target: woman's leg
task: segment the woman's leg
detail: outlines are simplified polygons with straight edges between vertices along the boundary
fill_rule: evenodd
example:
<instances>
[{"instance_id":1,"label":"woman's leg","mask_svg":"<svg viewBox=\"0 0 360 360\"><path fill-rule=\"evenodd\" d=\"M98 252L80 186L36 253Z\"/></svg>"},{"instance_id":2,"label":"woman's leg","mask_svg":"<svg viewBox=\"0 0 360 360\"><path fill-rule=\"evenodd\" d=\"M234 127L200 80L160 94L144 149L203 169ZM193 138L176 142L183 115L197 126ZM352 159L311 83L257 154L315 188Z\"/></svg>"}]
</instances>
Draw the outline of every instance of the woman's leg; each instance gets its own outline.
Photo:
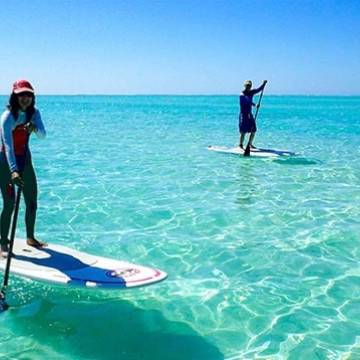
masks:
<instances>
[{"instance_id":1,"label":"woman's leg","mask_svg":"<svg viewBox=\"0 0 360 360\"><path fill-rule=\"evenodd\" d=\"M24 169L23 176L24 184L23 191L26 208L25 213L25 219L27 238L27 244L31 246L40 247L44 246L47 244L39 241L35 238L35 229L37 206L37 197L38 193L36 175L31 161L27 161Z\"/></svg>"},{"instance_id":2,"label":"woman's leg","mask_svg":"<svg viewBox=\"0 0 360 360\"><path fill-rule=\"evenodd\" d=\"M14 186L10 184L6 184L1 181L1 190L3 201L3 208L1 214L0 220L1 236L0 242L1 244L1 248L3 251L7 251L8 239L10 225L12 213L13 213L15 198Z\"/></svg>"},{"instance_id":3,"label":"woman's leg","mask_svg":"<svg viewBox=\"0 0 360 360\"><path fill-rule=\"evenodd\" d=\"M4 153L0 153L0 185L3 202L3 207L0 218L0 240L1 248L5 251L7 247L8 243L9 230L11 221L11 217L13 212L14 207L15 197L14 187L11 183L11 176L9 168Z\"/></svg>"},{"instance_id":4,"label":"woman's leg","mask_svg":"<svg viewBox=\"0 0 360 360\"><path fill-rule=\"evenodd\" d=\"M26 208L25 215L25 219L27 238L35 239L35 228L37 205L37 193L38 195L37 186L37 182L36 177L31 161L28 161L24 167L23 176L24 184L23 191Z\"/></svg>"}]
</instances>

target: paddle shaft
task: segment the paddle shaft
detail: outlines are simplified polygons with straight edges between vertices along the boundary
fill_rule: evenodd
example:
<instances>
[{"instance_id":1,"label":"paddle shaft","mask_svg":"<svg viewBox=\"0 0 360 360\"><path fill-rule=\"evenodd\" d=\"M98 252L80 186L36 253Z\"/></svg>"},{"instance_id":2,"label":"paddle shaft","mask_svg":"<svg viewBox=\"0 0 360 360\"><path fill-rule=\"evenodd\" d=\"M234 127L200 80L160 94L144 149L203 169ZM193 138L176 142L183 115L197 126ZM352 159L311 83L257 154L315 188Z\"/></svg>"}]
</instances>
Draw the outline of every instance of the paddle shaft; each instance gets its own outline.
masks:
<instances>
[{"instance_id":1,"label":"paddle shaft","mask_svg":"<svg viewBox=\"0 0 360 360\"><path fill-rule=\"evenodd\" d=\"M256 121L260 106L264 91L265 87L265 84L263 88L261 91L259 100L257 106L255 115L254 119L255 123ZM244 156L250 156L250 150L251 152L250 145L251 138L250 137L249 142L244 152ZM252 137L254 136L254 133L253 133L249 136Z\"/></svg>"},{"instance_id":2,"label":"paddle shaft","mask_svg":"<svg viewBox=\"0 0 360 360\"><path fill-rule=\"evenodd\" d=\"M256 120L254 121L256 121L260 106L263 95L263 94L265 87L265 85L260 94L259 102L258 102L256 111L254 119Z\"/></svg>"},{"instance_id":3,"label":"paddle shaft","mask_svg":"<svg viewBox=\"0 0 360 360\"><path fill-rule=\"evenodd\" d=\"M21 187L18 187L17 194L16 192L16 197L14 209L12 223L10 238L10 243L8 255L6 265L3 284L1 291L2 295L5 296L5 292L7 287L10 273L10 267L12 256L14 242L15 238L17 222L18 215L21 196L21 191L22 193Z\"/></svg>"}]
</instances>

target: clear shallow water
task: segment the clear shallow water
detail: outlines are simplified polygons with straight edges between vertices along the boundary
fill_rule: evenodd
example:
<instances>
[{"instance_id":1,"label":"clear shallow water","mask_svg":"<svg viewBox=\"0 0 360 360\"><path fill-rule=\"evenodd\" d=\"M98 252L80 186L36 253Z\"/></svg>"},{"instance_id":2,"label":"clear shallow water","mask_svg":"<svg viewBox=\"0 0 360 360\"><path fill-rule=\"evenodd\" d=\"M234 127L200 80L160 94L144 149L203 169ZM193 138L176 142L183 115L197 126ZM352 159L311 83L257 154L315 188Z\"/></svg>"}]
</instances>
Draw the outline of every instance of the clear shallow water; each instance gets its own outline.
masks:
<instances>
[{"instance_id":1,"label":"clear shallow water","mask_svg":"<svg viewBox=\"0 0 360 360\"><path fill-rule=\"evenodd\" d=\"M360 243L359 239L360 199L360 97L265 97L258 121L257 145L300 152L299 157L274 160L248 159L209 152L206 148L209 144L231 146L237 143L237 97L106 96L40 97L37 101L49 134L45 141L32 140L32 151L38 177L40 193L37 227L39 238L91 252L160 268L168 272L170 278L156 286L120 292L94 291L54 287L13 277L7 297L13 308L1 315L0 358L113 359L360 359ZM18 235L24 237L24 223L20 220Z\"/></svg>"}]
</instances>

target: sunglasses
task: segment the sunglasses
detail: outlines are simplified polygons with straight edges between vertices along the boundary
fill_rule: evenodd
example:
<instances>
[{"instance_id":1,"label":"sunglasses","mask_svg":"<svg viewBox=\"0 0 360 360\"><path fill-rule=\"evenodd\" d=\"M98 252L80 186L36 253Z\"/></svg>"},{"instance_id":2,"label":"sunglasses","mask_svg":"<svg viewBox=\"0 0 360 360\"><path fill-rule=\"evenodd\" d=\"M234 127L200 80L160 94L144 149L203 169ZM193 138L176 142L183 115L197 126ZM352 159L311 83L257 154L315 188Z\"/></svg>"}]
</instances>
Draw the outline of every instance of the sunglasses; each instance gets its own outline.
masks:
<instances>
[{"instance_id":1,"label":"sunglasses","mask_svg":"<svg viewBox=\"0 0 360 360\"><path fill-rule=\"evenodd\" d=\"M19 97L33 97L33 93L29 92L22 92L16 95Z\"/></svg>"}]
</instances>

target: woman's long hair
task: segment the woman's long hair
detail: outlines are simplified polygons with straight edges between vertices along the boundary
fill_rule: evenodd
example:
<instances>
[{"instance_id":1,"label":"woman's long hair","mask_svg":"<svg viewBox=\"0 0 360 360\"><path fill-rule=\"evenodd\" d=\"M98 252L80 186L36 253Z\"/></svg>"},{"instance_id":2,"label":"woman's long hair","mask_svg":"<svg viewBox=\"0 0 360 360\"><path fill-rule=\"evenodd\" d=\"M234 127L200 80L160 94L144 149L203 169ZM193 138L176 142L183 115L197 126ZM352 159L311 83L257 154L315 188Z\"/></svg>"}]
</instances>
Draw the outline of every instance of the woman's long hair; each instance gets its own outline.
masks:
<instances>
[{"instance_id":1,"label":"woman's long hair","mask_svg":"<svg viewBox=\"0 0 360 360\"><path fill-rule=\"evenodd\" d=\"M8 108L15 119L15 120L18 118L20 107L18 99L18 95L13 92L10 96L9 101L9 103L7 107ZM35 96L36 95L32 94L32 102L30 106L26 109L26 117L28 123L31 119L35 111Z\"/></svg>"}]
</instances>

